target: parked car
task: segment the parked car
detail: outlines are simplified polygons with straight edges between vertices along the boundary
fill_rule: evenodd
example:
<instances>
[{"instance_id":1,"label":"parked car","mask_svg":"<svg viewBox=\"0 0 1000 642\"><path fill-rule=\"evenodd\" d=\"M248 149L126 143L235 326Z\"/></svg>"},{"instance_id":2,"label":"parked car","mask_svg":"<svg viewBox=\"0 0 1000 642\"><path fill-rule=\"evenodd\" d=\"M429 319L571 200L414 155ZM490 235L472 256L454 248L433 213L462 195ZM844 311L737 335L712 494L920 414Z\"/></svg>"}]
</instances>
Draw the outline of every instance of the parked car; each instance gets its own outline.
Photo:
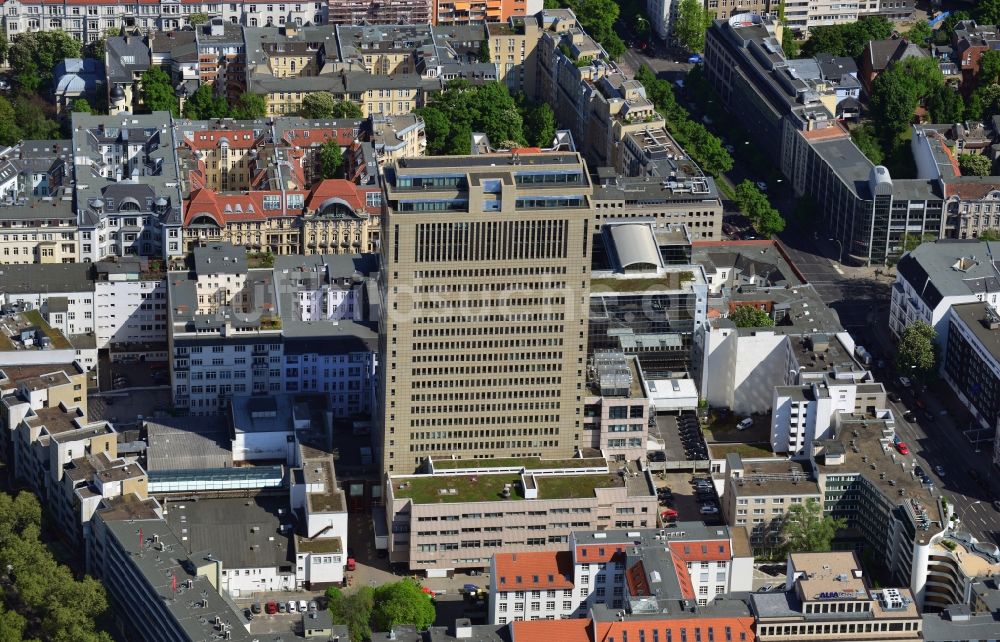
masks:
<instances>
[{"instance_id":1,"label":"parked car","mask_svg":"<svg viewBox=\"0 0 1000 642\"><path fill-rule=\"evenodd\" d=\"M285 602L278 602L277 605L277 612L280 613L286 613L287 611L287 606Z\"/></svg>"},{"instance_id":2,"label":"parked car","mask_svg":"<svg viewBox=\"0 0 1000 642\"><path fill-rule=\"evenodd\" d=\"M910 388L912 384L909 378L901 375L898 379L898 384L904 388Z\"/></svg>"},{"instance_id":3,"label":"parked car","mask_svg":"<svg viewBox=\"0 0 1000 642\"><path fill-rule=\"evenodd\" d=\"M262 607L261 603L257 602L256 602L252 604L251 608L252 612L256 614L260 614L262 611Z\"/></svg>"},{"instance_id":4,"label":"parked car","mask_svg":"<svg viewBox=\"0 0 1000 642\"><path fill-rule=\"evenodd\" d=\"M278 612L278 608L277 603L273 601L268 601L265 606L265 610L267 614L274 614Z\"/></svg>"},{"instance_id":5,"label":"parked car","mask_svg":"<svg viewBox=\"0 0 1000 642\"><path fill-rule=\"evenodd\" d=\"M736 427L737 431L742 431L748 429L752 427L754 423L753 418L747 417L739 422Z\"/></svg>"},{"instance_id":6,"label":"parked car","mask_svg":"<svg viewBox=\"0 0 1000 642\"><path fill-rule=\"evenodd\" d=\"M700 513L703 515L711 515L718 514L719 510L716 506L712 505L703 505L700 509Z\"/></svg>"},{"instance_id":7,"label":"parked car","mask_svg":"<svg viewBox=\"0 0 1000 642\"><path fill-rule=\"evenodd\" d=\"M701 54L694 54L688 57L687 63L692 64L701 64L703 61Z\"/></svg>"},{"instance_id":8,"label":"parked car","mask_svg":"<svg viewBox=\"0 0 1000 642\"><path fill-rule=\"evenodd\" d=\"M298 612L304 613L307 612L308 608L308 603L304 600L299 600L297 605L298 609Z\"/></svg>"},{"instance_id":9,"label":"parked car","mask_svg":"<svg viewBox=\"0 0 1000 642\"><path fill-rule=\"evenodd\" d=\"M768 190L768 186L766 182L762 181L756 181L755 184L757 188L761 191L766 191Z\"/></svg>"},{"instance_id":10,"label":"parked car","mask_svg":"<svg viewBox=\"0 0 1000 642\"><path fill-rule=\"evenodd\" d=\"M898 452L903 455L907 455L910 454L909 448L905 442L898 442L896 445Z\"/></svg>"},{"instance_id":11,"label":"parked car","mask_svg":"<svg viewBox=\"0 0 1000 642\"><path fill-rule=\"evenodd\" d=\"M661 515L664 520L672 520L678 518L678 511L671 509L667 509L663 511L662 510Z\"/></svg>"},{"instance_id":12,"label":"parked car","mask_svg":"<svg viewBox=\"0 0 1000 642\"><path fill-rule=\"evenodd\" d=\"M318 609L318 603L314 600L312 600L308 602L308 611L311 612L316 612Z\"/></svg>"},{"instance_id":13,"label":"parked car","mask_svg":"<svg viewBox=\"0 0 1000 642\"><path fill-rule=\"evenodd\" d=\"M249 621L252 621L254 616L252 611L251 608L245 608L244 610L244 614L245 618Z\"/></svg>"},{"instance_id":14,"label":"parked car","mask_svg":"<svg viewBox=\"0 0 1000 642\"><path fill-rule=\"evenodd\" d=\"M946 472L942 465L935 465L934 469L936 473L939 477L944 477L946 474Z\"/></svg>"},{"instance_id":15,"label":"parked car","mask_svg":"<svg viewBox=\"0 0 1000 642\"><path fill-rule=\"evenodd\" d=\"M290 599L287 603L287 610L289 613L293 613L297 612L297 605L296 601Z\"/></svg>"},{"instance_id":16,"label":"parked car","mask_svg":"<svg viewBox=\"0 0 1000 642\"><path fill-rule=\"evenodd\" d=\"M917 417L915 413L912 411L906 411L904 414L904 419L907 421L912 423L917 421Z\"/></svg>"},{"instance_id":17,"label":"parked car","mask_svg":"<svg viewBox=\"0 0 1000 642\"><path fill-rule=\"evenodd\" d=\"M896 403L900 402L901 398L899 394L895 392L889 392L887 396L890 401Z\"/></svg>"},{"instance_id":18,"label":"parked car","mask_svg":"<svg viewBox=\"0 0 1000 642\"><path fill-rule=\"evenodd\" d=\"M348 571L354 571L356 568L356 561L353 557L349 557L347 560L346 569Z\"/></svg>"}]
</instances>

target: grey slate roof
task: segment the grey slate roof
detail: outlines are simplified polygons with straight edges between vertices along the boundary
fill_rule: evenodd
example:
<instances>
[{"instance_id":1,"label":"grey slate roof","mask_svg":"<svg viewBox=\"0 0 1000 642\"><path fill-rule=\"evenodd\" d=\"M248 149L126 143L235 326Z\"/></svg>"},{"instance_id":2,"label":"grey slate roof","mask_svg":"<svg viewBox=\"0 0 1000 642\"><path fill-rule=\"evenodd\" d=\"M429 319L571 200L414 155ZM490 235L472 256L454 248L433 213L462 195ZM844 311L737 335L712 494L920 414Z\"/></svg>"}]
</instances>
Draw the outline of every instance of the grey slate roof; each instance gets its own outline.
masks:
<instances>
[{"instance_id":1,"label":"grey slate roof","mask_svg":"<svg viewBox=\"0 0 1000 642\"><path fill-rule=\"evenodd\" d=\"M62 264L28 264L20 265L14 264L0 265L0 293L11 294L37 293L38 292L51 293L94 292L94 282L92 278L91 265L86 263L64 263Z\"/></svg>"},{"instance_id":2,"label":"grey slate roof","mask_svg":"<svg viewBox=\"0 0 1000 642\"><path fill-rule=\"evenodd\" d=\"M233 466L229 432L225 417L220 415L194 418L183 417L163 418L146 422L147 434L147 467L150 472L166 470L193 470L213 468L228 468Z\"/></svg>"},{"instance_id":3,"label":"grey slate roof","mask_svg":"<svg viewBox=\"0 0 1000 642\"><path fill-rule=\"evenodd\" d=\"M150 65L149 49L146 44L141 38L135 36L117 37L108 38L105 45L106 49L105 61L107 68L108 83L131 83L135 73L141 73L148 69Z\"/></svg>"},{"instance_id":4,"label":"grey slate roof","mask_svg":"<svg viewBox=\"0 0 1000 642\"><path fill-rule=\"evenodd\" d=\"M945 296L959 296L980 293L1000 291L1000 279L996 257L1000 256L1000 243L971 240L960 240L942 239L932 243L924 243L902 257L897 265L898 272L911 285L928 307L935 308ZM970 265L963 271L954 267L961 257L976 257L975 265Z\"/></svg>"}]
</instances>

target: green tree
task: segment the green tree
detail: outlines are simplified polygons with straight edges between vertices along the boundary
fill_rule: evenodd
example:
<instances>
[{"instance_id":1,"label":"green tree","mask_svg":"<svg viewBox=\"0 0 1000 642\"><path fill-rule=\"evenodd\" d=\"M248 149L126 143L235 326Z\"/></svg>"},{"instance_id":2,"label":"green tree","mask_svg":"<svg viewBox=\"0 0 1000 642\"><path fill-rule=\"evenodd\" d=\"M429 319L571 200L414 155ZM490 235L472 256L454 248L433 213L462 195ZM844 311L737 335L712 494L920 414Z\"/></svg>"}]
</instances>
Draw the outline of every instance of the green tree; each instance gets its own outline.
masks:
<instances>
[{"instance_id":1,"label":"green tree","mask_svg":"<svg viewBox=\"0 0 1000 642\"><path fill-rule=\"evenodd\" d=\"M231 116L236 119L243 120L250 120L264 118L267 112L265 99L261 96L254 94L243 93L233 106L231 110Z\"/></svg>"},{"instance_id":2,"label":"green tree","mask_svg":"<svg viewBox=\"0 0 1000 642\"><path fill-rule=\"evenodd\" d=\"M860 56L867 42L871 40L881 40L889 38L893 33L894 25L883 17L866 17L851 23L836 25L820 26L811 28L809 38L802 47L802 52L805 56L812 57L819 53L826 53L838 56L848 56L854 58Z\"/></svg>"},{"instance_id":3,"label":"green tree","mask_svg":"<svg viewBox=\"0 0 1000 642\"><path fill-rule=\"evenodd\" d=\"M86 99L81 97L74 100L71 106L71 111L75 113L81 113L92 114L94 110Z\"/></svg>"},{"instance_id":4,"label":"green tree","mask_svg":"<svg viewBox=\"0 0 1000 642\"><path fill-rule=\"evenodd\" d=\"M331 587L326 590L331 617L334 624L347 626L352 640L370 640L372 633L371 622L375 592L372 587L362 586L356 593L346 596L337 587Z\"/></svg>"},{"instance_id":5,"label":"green tree","mask_svg":"<svg viewBox=\"0 0 1000 642\"><path fill-rule=\"evenodd\" d=\"M875 134L874 129L871 123L866 123L851 130L851 136L855 144L866 157L875 165L882 165L884 161L884 155L879 141Z\"/></svg>"},{"instance_id":6,"label":"green tree","mask_svg":"<svg viewBox=\"0 0 1000 642\"><path fill-rule=\"evenodd\" d=\"M208 22L209 18L208 14L203 12L199 12L191 14L187 17L188 24L192 26L197 26Z\"/></svg>"},{"instance_id":7,"label":"green tree","mask_svg":"<svg viewBox=\"0 0 1000 642\"><path fill-rule=\"evenodd\" d=\"M792 60L798 58L800 53L801 47L797 40L795 39L795 35L791 28L785 26L782 30L782 48L785 54L786 59Z\"/></svg>"},{"instance_id":8,"label":"green tree","mask_svg":"<svg viewBox=\"0 0 1000 642\"><path fill-rule=\"evenodd\" d=\"M1000 241L1000 230L996 229L987 229L980 232L976 238L981 241L989 241L993 242Z\"/></svg>"},{"instance_id":9,"label":"green tree","mask_svg":"<svg viewBox=\"0 0 1000 642\"><path fill-rule=\"evenodd\" d=\"M892 141L912 122L914 113L919 101L918 85L915 79L903 72L902 66L893 65L874 79L869 106L872 120L877 131L881 133L884 140Z\"/></svg>"},{"instance_id":10,"label":"green tree","mask_svg":"<svg viewBox=\"0 0 1000 642\"><path fill-rule=\"evenodd\" d=\"M179 116L179 104L169 75L158 67L150 67L143 74L141 78L141 97L145 108L151 112L160 111L167 111L175 116Z\"/></svg>"},{"instance_id":11,"label":"green tree","mask_svg":"<svg viewBox=\"0 0 1000 642\"><path fill-rule=\"evenodd\" d=\"M979 154L959 154L958 160L960 171L963 176L990 176L992 172L992 162L987 156Z\"/></svg>"},{"instance_id":12,"label":"green tree","mask_svg":"<svg viewBox=\"0 0 1000 642\"><path fill-rule=\"evenodd\" d=\"M925 381L932 377L936 369L938 352L936 342L936 332L932 326L922 321L916 321L906 327L897 347L895 363L898 371L904 373L909 373L918 379Z\"/></svg>"},{"instance_id":13,"label":"green tree","mask_svg":"<svg viewBox=\"0 0 1000 642\"><path fill-rule=\"evenodd\" d=\"M633 29L636 35L643 38L648 37L651 31L651 27L647 18L641 13L636 13L633 20Z\"/></svg>"},{"instance_id":14,"label":"green tree","mask_svg":"<svg viewBox=\"0 0 1000 642\"><path fill-rule=\"evenodd\" d=\"M1000 0L979 0L976 4L975 15L976 19L979 24L995 24L1000 23Z\"/></svg>"},{"instance_id":15,"label":"green tree","mask_svg":"<svg viewBox=\"0 0 1000 642\"><path fill-rule=\"evenodd\" d=\"M184 117L199 120L229 117L229 107L228 102L224 96L216 96L212 85L202 83L196 90L184 103L183 112Z\"/></svg>"},{"instance_id":16,"label":"green tree","mask_svg":"<svg viewBox=\"0 0 1000 642\"><path fill-rule=\"evenodd\" d=\"M376 588L371 624L374 630L387 631L402 624L414 625L417 630L424 630L434 623L435 609L430 596L423 592L419 584L408 578L399 582L383 585Z\"/></svg>"},{"instance_id":17,"label":"green tree","mask_svg":"<svg viewBox=\"0 0 1000 642\"><path fill-rule=\"evenodd\" d=\"M980 58L980 70L978 80L979 84L988 84L1000 82L1000 51L991 49L983 52Z\"/></svg>"},{"instance_id":18,"label":"green tree","mask_svg":"<svg viewBox=\"0 0 1000 642\"><path fill-rule=\"evenodd\" d=\"M9 51L9 43L6 32L5 28L0 28L0 65L6 64Z\"/></svg>"},{"instance_id":19,"label":"green tree","mask_svg":"<svg viewBox=\"0 0 1000 642\"><path fill-rule=\"evenodd\" d=\"M363 113L359 105L355 103L345 100L336 103L333 108L331 117L335 119L360 119L364 118Z\"/></svg>"},{"instance_id":20,"label":"green tree","mask_svg":"<svg viewBox=\"0 0 1000 642\"><path fill-rule=\"evenodd\" d=\"M337 141L326 141L320 148L318 153L322 172L324 179L336 178L344 161L341 148Z\"/></svg>"},{"instance_id":21,"label":"green tree","mask_svg":"<svg viewBox=\"0 0 1000 642\"><path fill-rule=\"evenodd\" d=\"M546 103L532 104L526 108L522 108L523 118L523 128L529 143L535 146L545 148L551 145L555 136L556 126L554 114L550 106Z\"/></svg>"},{"instance_id":22,"label":"green tree","mask_svg":"<svg viewBox=\"0 0 1000 642\"><path fill-rule=\"evenodd\" d=\"M705 34L710 24L710 16L700 0L682 0L678 10L678 14L674 29L675 36L684 47L693 52L703 52L705 43Z\"/></svg>"},{"instance_id":23,"label":"green tree","mask_svg":"<svg viewBox=\"0 0 1000 642\"><path fill-rule=\"evenodd\" d=\"M491 55L489 47L489 40L485 39L480 43L478 58L481 63L487 63L491 62Z\"/></svg>"},{"instance_id":24,"label":"green tree","mask_svg":"<svg viewBox=\"0 0 1000 642\"><path fill-rule=\"evenodd\" d=\"M924 100L925 106L930 113L932 122L939 123L956 123L962 121L966 106L961 95L948 85L943 83L931 92Z\"/></svg>"},{"instance_id":25,"label":"green tree","mask_svg":"<svg viewBox=\"0 0 1000 642\"><path fill-rule=\"evenodd\" d=\"M5 145L12 145L20 140L22 136L20 128L17 124L13 105L10 102L6 97L0 96L0 144Z\"/></svg>"},{"instance_id":26,"label":"green tree","mask_svg":"<svg viewBox=\"0 0 1000 642\"><path fill-rule=\"evenodd\" d=\"M933 30L927 20L918 20L913 25L906 33L906 38L910 41L919 45L924 45L930 40L933 35Z\"/></svg>"},{"instance_id":27,"label":"green tree","mask_svg":"<svg viewBox=\"0 0 1000 642\"><path fill-rule=\"evenodd\" d=\"M14 37L8 51L8 58L13 76L18 85L24 89L33 92L50 85L53 79L53 72L57 63L67 58L76 58L80 56L81 50L80 42L60 30L19 33Z\"/></svg>"},{"instance_id":28,"label":"green tree","mask_svg":"<svg viewBox=\"0 0 1000 642\"><path fill-rule=\"evenodd\" d=\"M494 82L474 87L464 80L453 81L427 106L416 110L424 119L428 154L468 154L471 146L471 135L473 131L484 132L495 146L521 146L526 145L521 112L517 103L504 85Z\"/></svg>"},{"instance_id":29,"label":"green tree","mask_svg":"<svg viewBox=\"0 0 1000 642\"><path fill-rule=\"evenodd\" d=\"M824 516L822 503L815 499L808 499L805 503L791 504L781 527L781 534L784 548L787 553L810 552L823 552L830 551L832 542L838 530L846 526L846 520Z\"/></svg>"},{"instance_id":30,"label":"green tree","mask_svg":"<svg viewBox=\"0 0 1000 642\"><path fill-rule=\"evenodd\" d=\"M22 616L16 612L5 608L0 603L0 640L15 642L19 642L23 639L23 635L28 621Z\"/></svg>"},{"instance_id":31,"label":"green tree","mask_svg":"<svg viewBox=\"0 0 1000 642\"><path fill-rule=\"evenodd\" d=\"M106 47L106 42L109 37L118 37L121 29L115 28L106 29L99 38L89 43L84 47L87 57L93 58L99 60L103 63L105 59Z\"/></svg>"},{"instance_id":32,"label":"green tree","mask_svg":"<svg viewBox=\"0 0 1000 642\"><path fill-rule=\"evenodd\" d=\"M60 127L58 123L47 117L46 110L52 107L36 95L21 93L16 97L13 105L15 120L19 124L21 137L25 139L45 140L59 137Z\"/></svg>"},{"instance_id":33,"label":"green tree","mask_svg":"<svg viewBox=\"0 0 1000 642\"><path fill-rule=\"evenodd\" d=\"M970 120L987 120L1000 112L1000 84L994 83L985 85L981 85L974 90L966 106L966 118Z\"/></svg>"},{"instance_id":34,"label":"green tree","mask_svg":"<svg viewBox=\"0 0 1000 642\"><path fill-rule=\"evenodd\" d=\"M729 314L729 318L737 327L744 328L751 328L770 327L774 326L774 322L770 315L764 311L750 305L741 305L736 307L734 311Z\"/></svg>"},{"instance_id":35,"label":"green tree","mask_svg":"<svg viewBox=\"0 0 1000 642\"><path fill-rule=\"evenodd\" d=\"M324 91L307 93L303 98L300 110L300 115L306 118L315 119L323 119L332 118L337 102L332 94Z\"/></svg>"},{"instance_id":36,"label":"green tree","mask_svg":"<svg viewBox=\"0 0 1000 642\"><path fill-rule=\"evenodd\" d=\"M736 187L735 194L735 199L738 206L751 221L756 230L765 237L770 237L784 230L785 222L779 211L773 208L767 198L754 183L749 180L745 180Z\"/></svg>"}]
</instances>

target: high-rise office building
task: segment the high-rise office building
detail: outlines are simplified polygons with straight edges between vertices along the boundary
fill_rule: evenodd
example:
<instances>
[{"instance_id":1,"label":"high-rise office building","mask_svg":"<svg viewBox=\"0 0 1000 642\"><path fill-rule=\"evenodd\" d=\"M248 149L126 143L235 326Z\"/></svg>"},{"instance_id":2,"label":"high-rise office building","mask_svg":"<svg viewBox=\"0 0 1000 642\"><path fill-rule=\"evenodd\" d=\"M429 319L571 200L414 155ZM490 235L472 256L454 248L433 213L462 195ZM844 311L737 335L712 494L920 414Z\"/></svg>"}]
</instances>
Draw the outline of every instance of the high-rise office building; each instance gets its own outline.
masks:
<instances>
[{"instance_id":1,"label":"high-rise office building","mask_svg":"<svg viewBox=\"0 0 1000 642\"><path fill-rule=\"evenodd\" d=\"M383 327L381 351L382 451L383 472L414 472L425 458L560 457L572 456L583 443L579 441L585 380L590 270L590 227L593 221L592 188L584 160L576 153L523 153L405 159L386 166L382 246Z\"/></svg>"}]
</instances>

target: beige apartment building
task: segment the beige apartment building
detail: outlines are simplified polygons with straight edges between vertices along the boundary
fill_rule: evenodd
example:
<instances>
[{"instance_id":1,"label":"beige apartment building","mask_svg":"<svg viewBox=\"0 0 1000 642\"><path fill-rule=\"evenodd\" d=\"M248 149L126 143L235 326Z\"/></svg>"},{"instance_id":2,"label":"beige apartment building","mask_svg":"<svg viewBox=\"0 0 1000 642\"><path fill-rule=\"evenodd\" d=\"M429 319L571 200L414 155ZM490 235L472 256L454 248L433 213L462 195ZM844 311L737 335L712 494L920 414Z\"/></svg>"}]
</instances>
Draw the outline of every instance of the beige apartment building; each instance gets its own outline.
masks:
<instances>
[{"instance_id":1,"label":"beige apartment building","mask_svg":"<svg viewBox=\"0 0 1000 642\"><path fill-rule=\"evenodd\" d=\"M455 569L487 569L495 552L564 551L573 530L591 530L649 528L657 526L657 499L651 474L626 464L609 464L603 457L554 460L532 458L518 459L466 460L444 459L430 462L422 475L388 475L386 485L386 503L391 530L389 545L390 560L431 576L442 576ZM626 474L621 474L618 467L625 467Z\"/></svg>"},{"instance_id":2,"label":"beige apartment building","mask_svg":"<svg viewBox=\"0 0 1000 642\"><path fill-rule=\"evenodd\" d=\"M71 200L49 197L24 204L7 207L0 213L0 264L68 263L77 262L79 234L76 217Z\"/></svg>"},{"instance_id":3,"label":"beige apartment building","mask_svg":"<svg viewBox=\"0 0 1000 642\"><path fill-rule=\"evenodd\" d=\"M811 472L802 462L784 459L744 461L739 454L733 453L727 456L725 485L721 498L722 513L727 523L737 527L746 526L751 547L756 550L769 551L777 550L781 543L781 526L790 507L814 500L822 504L822 495L816 481L811 478Z\"/></svg>"},{"instance_id":4,"label":"beige apartment building","mask_svg":"<svg viewBox=\"0 0 1000 642\"><path fill-rule=\"evenodd\" d=\"M537 15L526 17L513 17L505 22L489 22L486 26L491 61L497 65L498 81L507 85L512 94L522 90L531 96L535 91L537 61L535 54L541 33Z\"/></svg>"},{"instance_id":5,"label":"beige apartment building","mask_svg":"<svg viewBox=\"0 0 1000 642\"><path fill-rule=\"evenodd\" d=\"M515 457L569 457L586 444L581 442L589 295L591 200L592 188L585 163L578 153L557 152L404 159L385 166L382 245L383 307L381 358L382 460L385 474L413 473L427 457L446 454L460 458Z\"/></svg>"}]
</instances>

